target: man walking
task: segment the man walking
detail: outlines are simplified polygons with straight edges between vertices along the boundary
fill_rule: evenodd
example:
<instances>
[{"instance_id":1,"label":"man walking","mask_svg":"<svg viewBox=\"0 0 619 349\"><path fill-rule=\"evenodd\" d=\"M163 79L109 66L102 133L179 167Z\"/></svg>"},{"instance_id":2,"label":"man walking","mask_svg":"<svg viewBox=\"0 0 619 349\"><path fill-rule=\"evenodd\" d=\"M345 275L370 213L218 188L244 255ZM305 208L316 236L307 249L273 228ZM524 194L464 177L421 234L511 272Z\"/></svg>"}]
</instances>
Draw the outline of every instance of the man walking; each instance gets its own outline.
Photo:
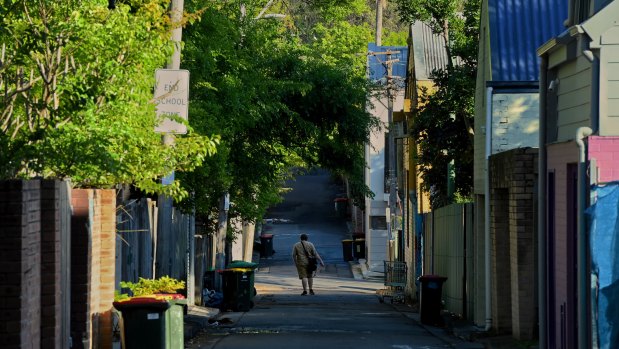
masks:
<instances>
[{"instance_id":1,"label":"man walking","mask_svg":"<svg viewBox=\"0 0 619 349\"><path fill-rule=\"evenodd\" d=\"M304 296L308 294L308 285L309 287L309 292L311 295L315 295L313 288L313 277L315 273L315 268L312 270L308 269L311 265L312 260L317 261L324 267L324 263L317 251L312 243L308 241L308 236L305 234L300 234L300 241L293 246L292 256L296 266L299 277L302 281L303 291L301 295Z\"/></svg>"}]
</instances>

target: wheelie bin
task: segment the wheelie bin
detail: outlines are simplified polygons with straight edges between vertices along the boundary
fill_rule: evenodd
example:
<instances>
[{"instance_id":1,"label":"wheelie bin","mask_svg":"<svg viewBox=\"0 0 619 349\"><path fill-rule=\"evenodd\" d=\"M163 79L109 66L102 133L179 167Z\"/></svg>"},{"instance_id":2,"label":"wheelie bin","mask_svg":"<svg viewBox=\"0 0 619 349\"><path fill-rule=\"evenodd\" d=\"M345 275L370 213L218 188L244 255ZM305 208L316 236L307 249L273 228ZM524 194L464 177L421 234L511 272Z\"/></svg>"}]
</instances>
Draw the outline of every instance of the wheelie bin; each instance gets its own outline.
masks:
<instances>
[{"instance_id":1,"label":"wheelie bin","mask_svg":"<svg viewBox=\"0 0 619 349\"><path fill-rule=\"evenodd\" d=\"M259 264L257 263L242 261L232 261L228 266L229 269L251 269L252 272L249 274L250 278L250 299L253 308L253 301L257 293L255 286L255 270L258 268Z\"/></svg>"},{"instance_id":2,"label":"wheelie bin","mask_svg":"<svg viewBox=\"0 0 619 349\"><path fill-rule=\"evenodd\" d=\"M353 241L353 257L356 259L360 259L365 258L365 239L357 239Z\"/></svg>"},{"instance_id":3,"label":"wheelie bin","mask_svg":"<svg viewBox=\"0 0 619 349\"><path fill-rule=\"evenodd\" d=\"M215 269L209 269L204 272L203 281L203 288L210 290L214 290L215 288L215 278L216 274L215 273Z\"/></svg>"},{"instance_id":4,"label":"wheelie bin","mask_svg":"<svg viewBox=\"0 0 619 349\"><path fill-rule=\"evenodd\" d=\"M248 311L254 306L254 300L253 302L255 291L253 285L254 270L251 268L230 268L221 271L222 275L223 301L220 309L223 311L230 309L233 311Z\"/></svg>"},{"instance_id":5,"label":"wheelie bin","mask_svg":"<svg viewBox=\"0 0 619 349\"><path fill-rule=\"evenodd\" d=\"M346 217L347 213L348 203L348 199L346 198L336 198L334 201L335 205L335 209L338 217Z\"/></svg>"},{"instance_id":6,"label":"wheelie bin","mask_svg":"<svg viewBox=\"0 0 619 349\"><path fill-rule=\"evenodd\" d=\"M273 234L264 234L260 236L261 246L260 254L260 258L268 258L272 256L273 254Z\"/></svg>"},{"instance_id":7,"label":"wheelie bin","mask_svg":"<svg viewBox=\"0 0 619 349\"><path fill-rule=\"evenodd\" d=\"M139 349L143 348L164 349L184 349L184 307L187 303L182 295L156 294L149 296L134 297L127 300L114 302L114 307L122 313L123 329L122 335L125 345L124 349Z\"/></svg>"},{"instance_id":8,"label":"wheelie bin","mask_svg":"<svg viewBox=\"0 0 619 349\"><path fill-rule=\"evenodd\" d=\"M446 277L435 275L423 275L418 278L421 284L420 301L420 319L423 324L435 326L443 326L443 320L441 316L442 300L442 285L448 279Z\"/></svg>"},{"instance_id":9,"label":"wheelie bin","mask_svg":"<svg viewBox=\"0 0 619 349\"><path fill-rule=\"evenodd\" d=\"M342 240L342 247L343 257L344 261L352 261L354 260L353 253L353 240L345 239L347 240Z\"/></svg>"}]
</instances>

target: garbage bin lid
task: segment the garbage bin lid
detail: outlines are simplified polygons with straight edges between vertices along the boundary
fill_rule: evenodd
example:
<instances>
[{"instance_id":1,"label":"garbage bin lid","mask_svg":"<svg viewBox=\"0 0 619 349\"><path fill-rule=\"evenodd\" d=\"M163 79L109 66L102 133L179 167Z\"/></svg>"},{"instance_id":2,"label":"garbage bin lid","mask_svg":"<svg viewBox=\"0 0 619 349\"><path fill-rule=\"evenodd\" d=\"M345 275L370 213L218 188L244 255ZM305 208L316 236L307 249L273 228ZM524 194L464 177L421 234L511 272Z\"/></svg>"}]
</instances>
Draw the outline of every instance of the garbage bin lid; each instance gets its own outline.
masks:
<instances>
[{"instance_id":1,"label":"garbage bin lid","mask_svg":"<svg viewBox=\"0 0 619 349\"><path fill-rule=\"evenodd\" d=\"M349 239L346 239L342 240L342 242L353 242L353 240Z\"/></svg>"},{"instance_id":2,"label":"garbage bin lid","mask_svg":"<svg viewBox=\"0 0 619 349\"><path fill-rule=\"evenodd\" d=\"M348 198L345 198L341 197L339 198L335 198L334 201L337 202L348 201Z\"/></svg>"},{"instance_id":3,"label":"garbage bin lid","mask_svg":"<svg viewBox=\"0 0 619 349\"><path fill-rule=\"evenodd\" d=\"M445 281L449 278L443 276L435 275L423 275L418 278L419 281Z\"/></svg>"},{"instance_id":4,"label":"garbage bin lid","mask_svg":"<svg viewBox=\"0 0 619 349\"><path fill-rule=\"evenodd\" d=\"M240 268L237 267L233 268L229 268L224 270L224 272L251 272L255 269L251 268Z\"/></svg>"},{"instance_id":5,"label":"garbage bin lid","mask_svg":"<svg viewBox=\"0 0 619 349\"><path fill-rule=\"evenodd\" d=\"M167 309L170 305L171 302L177 303L182 303L184 300L184 296L180 294L154 294L148 295L135 297L131 297L127 299L122 300L113 302L113 306L121 311L124 308L129 308L139 306L147 306L157 308L162 308Z\"/></svg>"},{"instance_id":6,"label":"garbage bin lid","mask_svg":"<svg viewBox=\"0 0 619 349\"><path fill-rule=\"evenodd\" d=\"M253 269L257 268L259 264L257 263L250 262L239 260L235 260L237 261L233 261L227 266L230 268L249 268Z\"/></svg>"},{"instance_id":7,"label":"garbage bin lid","mask_svg":"<svg viewBox=\"0 0 619 349\"><path fill-rule=\"evenodd\" d=\"M273 236L273 234L263 234L259 237L264 238L272 238Z\"/></svg>"}]
</instances>

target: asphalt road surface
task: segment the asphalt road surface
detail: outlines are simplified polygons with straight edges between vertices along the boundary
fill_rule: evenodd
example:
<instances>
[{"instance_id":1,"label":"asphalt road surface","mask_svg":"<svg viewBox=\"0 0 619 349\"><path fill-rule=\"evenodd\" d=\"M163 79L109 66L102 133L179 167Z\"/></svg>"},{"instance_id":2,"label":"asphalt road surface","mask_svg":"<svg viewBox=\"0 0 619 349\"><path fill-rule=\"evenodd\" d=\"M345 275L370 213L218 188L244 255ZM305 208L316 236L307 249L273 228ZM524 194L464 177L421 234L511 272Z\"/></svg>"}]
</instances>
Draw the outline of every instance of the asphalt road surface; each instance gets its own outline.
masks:
<instances>
[{"instance_id":1,"label":"asphalt road surface","mask_svg":"<svg viewBox=\"0 0 619 349\"><path fill-rule=\"evenodd\" d=\"M267 224L263 232L274 234L273 243L276 252L272 258L259 259L260 266L255 278L257 293L254 308L247 312L222 312L215 323L186 344L188 349L230 349L234 348L297 349L362 349L395 348L402 349L425 348L451 348L447 342L431 333L415 321L415 315L408 306L380 303L375 291L384 287L382 279L364 280L354 279L348 262L343 261L341 240L349 237L344 218L337 217L334 207L334 199L343 189L334 183L329 174L323 171L314 171L289 183L292 189L285 197L285 201L270 211L268 218L283 219L289 222ZM326 267L319 270L314 285L315 295L301 296L302 288L291 258L292 245L298 241L300 233L307 233L326 263Z\"/></svg>"}]
</instances>

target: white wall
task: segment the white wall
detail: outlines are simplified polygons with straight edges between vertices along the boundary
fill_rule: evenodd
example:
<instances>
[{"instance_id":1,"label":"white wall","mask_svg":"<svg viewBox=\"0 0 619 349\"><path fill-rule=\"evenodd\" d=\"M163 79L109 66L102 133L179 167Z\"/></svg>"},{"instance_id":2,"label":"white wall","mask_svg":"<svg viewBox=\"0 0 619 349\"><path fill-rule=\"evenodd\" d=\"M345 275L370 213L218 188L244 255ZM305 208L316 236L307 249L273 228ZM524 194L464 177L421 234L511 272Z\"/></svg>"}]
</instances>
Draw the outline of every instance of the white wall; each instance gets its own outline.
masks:
<instances>
[{"instance_id":1,"label":"white wall","mask_svg":"<svg viewBox=\"0 0 619 349\"><path fill-rule=\"evenodd\" d=\"M369 271L378 272L384 272L384 261L389 260L388 253L388 230L371 230L366 240L367 248L367 263Z\"/></svg>"},{"instance_id":2,"label":"white wall","mask_svg":"<svg viewBox=\"0 0 619 349\"><path fill-rule=\"evenodd\" d=\"M492 98L492 130L493 134L492 141L492 154L498 153L517 148L528 147L538 147L539 141L539 93L495 93Z\"/></svg>"},{"instance_id":3,"label":"white wall","mask_svg":"<svg viewBox=\"0 0 619 349\"><path fill-rule=\"evenodd\" d=\"M372 230L369 222L369 216L384 216L387 204L384 185L385 181L384 175L386 163L385 154L385 133L387 128L388 120L387 97L371 99L373 109L370 110L372 114L383 122L383 128L373 133L370 138L370 143L368 147L366 162L369 168L366 172L366 184L375 195L374 200L366 200L366 232L367 262L368 266L371 271L383 271L383 261L388 259L388 235L386 230ZM403 110L404 100L404 91L400 91L396 96L393 107L394 112Z\"/></svg>"}]
</instances>

